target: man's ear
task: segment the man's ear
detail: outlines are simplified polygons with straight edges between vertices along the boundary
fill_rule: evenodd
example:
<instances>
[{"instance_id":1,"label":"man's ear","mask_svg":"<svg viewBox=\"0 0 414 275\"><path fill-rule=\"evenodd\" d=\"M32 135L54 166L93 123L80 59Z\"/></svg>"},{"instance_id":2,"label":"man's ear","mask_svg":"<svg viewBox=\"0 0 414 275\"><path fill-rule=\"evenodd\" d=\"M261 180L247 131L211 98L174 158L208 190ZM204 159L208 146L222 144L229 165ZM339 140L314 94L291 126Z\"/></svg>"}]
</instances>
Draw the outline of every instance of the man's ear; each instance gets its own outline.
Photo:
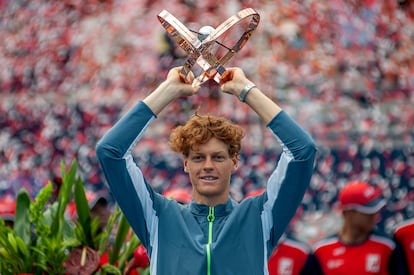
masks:
<instances>
[{"instance_id":1,"label":"man's ear","mask_svg":"<svg viewBox=\"0 0 414 275\"><path fill-rule=\"evenodd\" d=\"M233 160L233 171L236 171L237 170L239 161L237 157L234 157Z\"/></svg>"},{"instance_id":2,"label":"man's ear","mask_svg":"<svg viewBox=\"0 0 414 275\"><path fill-rule=\"evenodd\" d=\"M184 158L183 163L184 172L187 173L188 173L188 162L186 158Z\"/></svg>"}]
</instances>

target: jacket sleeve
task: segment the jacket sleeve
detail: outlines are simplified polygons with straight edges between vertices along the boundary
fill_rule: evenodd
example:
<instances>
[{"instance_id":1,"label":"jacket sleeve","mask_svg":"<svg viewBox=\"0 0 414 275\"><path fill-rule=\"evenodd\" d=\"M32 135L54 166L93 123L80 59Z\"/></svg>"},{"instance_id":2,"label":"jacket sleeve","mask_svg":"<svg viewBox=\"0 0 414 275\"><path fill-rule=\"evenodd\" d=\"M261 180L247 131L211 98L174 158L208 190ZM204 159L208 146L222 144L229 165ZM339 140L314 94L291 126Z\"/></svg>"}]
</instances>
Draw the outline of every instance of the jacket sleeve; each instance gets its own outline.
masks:
<instances>
[{"instance_id":1,"label":"jacket sleeve","mask_svg":"<svg viewBox=\"0 0 414 275\"><path fill-rule=\"evenodd\" d=\"M303 196L309 185L313 170L316 151L315 143L308 133L303 130L300 126L283 111L282 111L267 125L277 139L283 150L276 167L269 179L266 188L268 199L265 203L264 208L264 216L263 220L265 233L269 234L267 238L270 248L274 247L280 237L286 229L290 221L295 214L297 209L303 198Z\"/></svg>"},{"instance_id":2,"label":"jacket sleeve","mask_svg":"<svg viewBox=\"0 0 414 275\"><path fill-rule=\"evenodd\" d=\"M111 192L131 226L134 230L141 241L148 248L151 243L152 233L156 228L156 217L154 207L154 197L158 196L146 182L140 170L133 160L131 152L137 142L142 136L145 130L156 116L151 111L141 100L111 128L102 138L97 144L96 149L97 156L104 173Z\"/></svg>"}]
</instances>

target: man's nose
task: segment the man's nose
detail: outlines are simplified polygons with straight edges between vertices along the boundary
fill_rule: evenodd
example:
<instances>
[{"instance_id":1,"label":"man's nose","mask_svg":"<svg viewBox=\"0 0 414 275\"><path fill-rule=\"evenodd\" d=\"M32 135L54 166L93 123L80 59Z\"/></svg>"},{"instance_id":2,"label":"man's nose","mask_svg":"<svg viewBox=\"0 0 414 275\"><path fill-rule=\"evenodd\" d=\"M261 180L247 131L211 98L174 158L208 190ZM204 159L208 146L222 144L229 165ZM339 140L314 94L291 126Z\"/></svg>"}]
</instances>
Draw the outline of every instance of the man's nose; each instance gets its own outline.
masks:
<instances>
[{"instance_id":1,"label":"man's nose","mask_svg":"<svg viewBox=\"0 0 414 275\"><path fill-rule=\"evenodd\" d=\"M212 169L214 166L213 162L211 157L207 157L205 160L203 169Z\"/></svg>"}]
</instances>

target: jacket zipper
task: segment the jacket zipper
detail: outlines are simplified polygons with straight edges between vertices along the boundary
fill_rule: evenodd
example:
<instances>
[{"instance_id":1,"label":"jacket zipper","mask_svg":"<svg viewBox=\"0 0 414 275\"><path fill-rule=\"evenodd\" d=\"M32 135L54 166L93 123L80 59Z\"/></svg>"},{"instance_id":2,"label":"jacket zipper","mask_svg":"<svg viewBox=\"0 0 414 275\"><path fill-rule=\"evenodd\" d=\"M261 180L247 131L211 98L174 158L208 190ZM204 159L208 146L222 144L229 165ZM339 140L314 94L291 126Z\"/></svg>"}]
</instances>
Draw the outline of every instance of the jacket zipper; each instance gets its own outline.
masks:
<instances>
[{"instance_id":1,"label":"jacket zipper","mask_svg":"<svg viewBox=\"0 0 414 275\"><path fill-rule=\"evenodd\" d=\"M211 275L211 255L210 246L212 242L213 238L213 223L215 218L214 213L214 207L209 207L209 213L207 217L208 223L209 221L208 238L208 242L206 246L207 258L207 275Z\"/></svg>"}]
</instances>

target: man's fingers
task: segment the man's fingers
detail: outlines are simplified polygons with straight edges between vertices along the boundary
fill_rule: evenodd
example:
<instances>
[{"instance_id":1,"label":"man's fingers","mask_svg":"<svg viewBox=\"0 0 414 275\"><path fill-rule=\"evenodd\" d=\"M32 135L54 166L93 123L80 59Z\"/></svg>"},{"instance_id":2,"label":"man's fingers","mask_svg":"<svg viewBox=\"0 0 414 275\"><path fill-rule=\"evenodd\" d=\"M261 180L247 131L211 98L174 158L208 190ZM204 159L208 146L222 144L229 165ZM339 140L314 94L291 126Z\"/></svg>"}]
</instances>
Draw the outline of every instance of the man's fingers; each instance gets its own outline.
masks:
<instances>
[{"instance_id":1,"label":"man's fingers","mask_svg":"<svg viewBox=\"0 0 414 275\"><path fill-rule=\"evenodd\" d=\"M180 81L187 84L191 83L191 82L187 80L186 76L181 72L179 72L179 77Z\"/></svg>"},{"instance_id":2,"label":"man's fingers","mask_svg":"<svg viewBox=\"0 0 414 275\"><path fill-rule=\"evenodd\" d=\"M233 78L233 72L230 70L226 70L222 75L220 79L220 84L224 84L224 83L232 80Z\"/></svg>"}]
</instances>

